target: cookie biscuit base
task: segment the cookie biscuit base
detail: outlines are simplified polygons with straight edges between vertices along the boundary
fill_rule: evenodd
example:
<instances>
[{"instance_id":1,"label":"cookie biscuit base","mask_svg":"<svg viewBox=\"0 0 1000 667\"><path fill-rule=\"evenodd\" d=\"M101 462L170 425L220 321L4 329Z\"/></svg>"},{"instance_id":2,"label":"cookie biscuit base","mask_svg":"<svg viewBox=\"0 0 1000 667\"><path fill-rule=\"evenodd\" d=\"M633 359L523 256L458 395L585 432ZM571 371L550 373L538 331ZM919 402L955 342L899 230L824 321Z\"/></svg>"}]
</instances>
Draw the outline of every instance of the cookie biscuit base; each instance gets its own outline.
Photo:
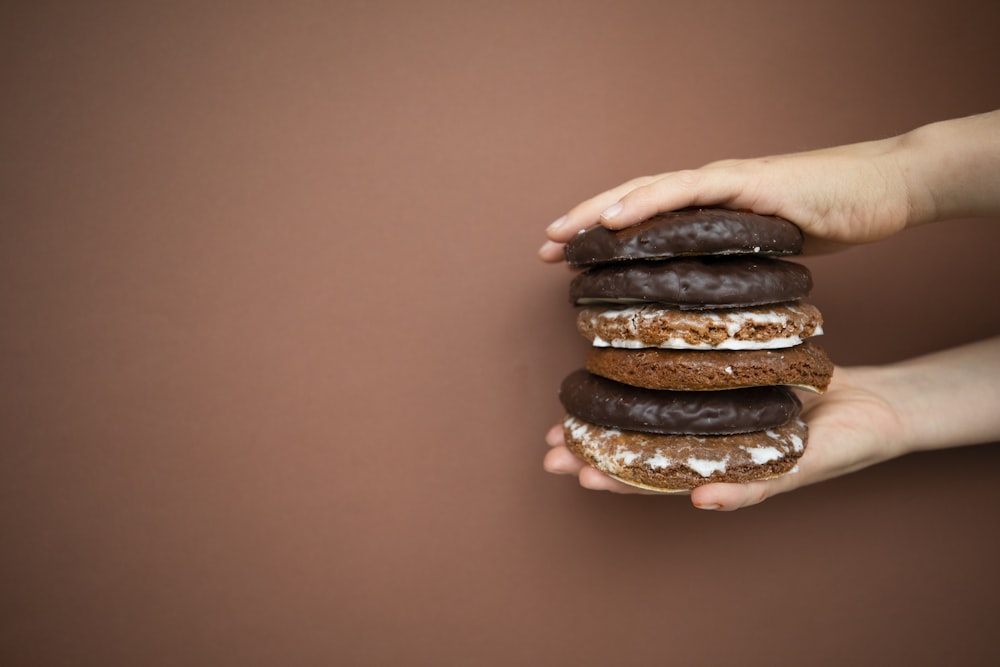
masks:
<instances>
[{"instance_id":1,"label":"cookie biscuit base","mask_svg":"<svg viewBox=\"0 0 1000 667\"><path fill-rule=\"evenodd\" d=\"M804 422L797 418L778 428L737 435L715 436L658 435L604 428L567 415L563 424L566 446L577 456L606 474L628 485L661 492L684 492L708 483L725 482L743 483L773 478L793 470L805 449L808 431Z\"/></svg>"},{"instance_id":2,"label":"cookie biscuit base","mask_svg":"<svg viewBox=\"0 0 1000 667\"><path fill-rule=\"evenodd\" d=\"M834 366L824 349L810 340L794 347L770 350L703 350L637 349L633 350L591 347L586 356L586 369L592 373L625 384L649 389L683 391L710 391L773 385L793 386L821 393L825 391L830 381Z\"/></svg>"}]
</instances>

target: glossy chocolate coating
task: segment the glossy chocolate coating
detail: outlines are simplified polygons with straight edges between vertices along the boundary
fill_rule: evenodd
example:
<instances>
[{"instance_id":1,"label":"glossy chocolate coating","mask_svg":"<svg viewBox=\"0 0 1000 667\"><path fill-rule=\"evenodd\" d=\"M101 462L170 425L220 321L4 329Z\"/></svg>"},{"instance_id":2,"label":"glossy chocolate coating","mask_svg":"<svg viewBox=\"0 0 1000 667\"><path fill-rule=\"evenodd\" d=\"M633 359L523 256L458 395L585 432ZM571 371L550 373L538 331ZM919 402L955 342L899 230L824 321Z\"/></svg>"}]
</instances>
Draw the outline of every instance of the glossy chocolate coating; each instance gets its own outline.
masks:
<instances>
[{"instance_id":1,"label":"glossy chocolate coating","mask_svg":"<svg viewBox=\"0 0 1000 667\"><path fill-rule=\"evenodd\" d=\"M782 260L757 256L724 256L718 257L680 258L660 261L633 261L596 266L579 273L570 284L570 297L573 304L624 300L662 303L682 308L715 308L760 305L797 300L806 297L812 288L811 272L804 265Z\"/></svg>"},{"instance_id":2,"label":"glossy chocolate coating","mask_svg":"<svg viewBox=\"0 0 1000 667\"><path fill-rule=\"evenodd\" d=\"M634 259L658 259L689 255L745 254L788 255L801 253L803 236L799 228L783 218L756 214L752 212L710 208L706 209L690 209L660 214L643 222L621 230L613 231L601 226L592 227L578 234L565 245L563 253L570 266L585 266L605 262Z\"/></svg>"},{"instance_id":3,"label":"glossy chocolate coating","mask_svg":"<svg viewBox=\"0 0 1000 667\"><path fill-rule=\"evenodd\" d=\"M572 373L564 379L560 392L560 401L569 414L591 423L622 430L664 434L721 435L766 430L782 425L799 415L801 404L799 399L785 387L759 387L714 391L673 391L645 389L622 384L592 374L582 369Z\"/></svg>"}]
</instances>

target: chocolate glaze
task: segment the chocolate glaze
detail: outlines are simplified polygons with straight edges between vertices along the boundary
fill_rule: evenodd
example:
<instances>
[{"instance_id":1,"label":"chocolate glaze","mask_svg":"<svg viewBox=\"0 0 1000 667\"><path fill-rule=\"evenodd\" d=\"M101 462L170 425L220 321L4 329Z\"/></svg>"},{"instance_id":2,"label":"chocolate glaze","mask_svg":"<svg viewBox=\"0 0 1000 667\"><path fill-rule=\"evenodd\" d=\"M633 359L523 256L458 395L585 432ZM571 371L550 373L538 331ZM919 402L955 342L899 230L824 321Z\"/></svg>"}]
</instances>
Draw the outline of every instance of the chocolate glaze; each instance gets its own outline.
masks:
<instances>
[{"instance_id":1,"label":"chocolate glaze","mask_svg":"<svg viewBox=\"0 0 1000 667\"><path fill-rule=\"evenodd\" d=\"M629 261L591 267L575 276L570 286L571 301L575 304L624 299L668 304L681 308L714 308L759 305L797 300L807 296L812 287L811 273L804 265L782 260L757 256L723 256L719 257L680 258L658 261Z\"/></svg>"},{"instance_id":2,"label":"chocolate glaze","mask_svg":"<svg viewBox=\"0 0 1000 667\"><path fill-rule=\"evenodd\" d=\"M661 214L625 229L613 231L601 226L596 226L578 234L564 246L564 255L570 266L585 266L604 262L634 259L659 259L686 255L751 254L780 255L799 254L804 240L801 230L789 221L775 216L761 215L746 211L709 208L705 209L689 209Z\"/></svg>"},{"instance_id":3,"label":"chocolate glaze","mask_svg":"<svg viewBox=\"0 0 1000 667\"><path fill-rule=\"evenodd\" d=\"M721 435L766 430L782 425L799 415L801 405L799 399L785 387L759 387L714 391L670 391L645 389L626 385L602 378L581 369L564 378L560 392L560 401L569 414L591 423L622 430L664 434Z\"/></svg>"}]
</instances>

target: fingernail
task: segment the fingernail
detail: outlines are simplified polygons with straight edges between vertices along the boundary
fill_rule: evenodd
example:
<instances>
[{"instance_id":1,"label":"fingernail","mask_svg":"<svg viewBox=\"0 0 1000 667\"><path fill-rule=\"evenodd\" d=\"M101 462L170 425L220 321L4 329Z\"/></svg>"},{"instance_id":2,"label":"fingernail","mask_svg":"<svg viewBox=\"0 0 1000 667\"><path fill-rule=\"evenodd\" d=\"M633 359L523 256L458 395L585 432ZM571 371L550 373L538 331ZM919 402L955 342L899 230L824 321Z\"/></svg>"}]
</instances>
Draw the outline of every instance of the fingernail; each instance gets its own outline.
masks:
<instances>
[{"instance_id":1,"label":"fingernail","mask_svg":"<svg viewBox=\"0 0 1000 667\"><path fill-rule=\"evenodd\" d=\"M551 223L546 229L547 232L552 232L557 230L565 224L567 217L568 216L564 215L563 216Z\"/></svg>"},{"instance_id":2,"label":"fingernail","mask_svg":"<svg viewBox=\"0 0 1000 667\"><path fill-rule=\"evenodd\" d=\"M698 509L707 510L718 510L721 506L717 504L704 504L702 505L695 505Z\"/></svg>"},{"instance_id":3,"label":"fingernail","mask_svg":"<svg viewBox=\"0 0 1000 667\"><path fill-rule=\"evenodd\" d=\"M624 208L622 202L617 202L602 212L600 217L606 220L609 220L618 215Z\"/></svg>"}]
</instances>

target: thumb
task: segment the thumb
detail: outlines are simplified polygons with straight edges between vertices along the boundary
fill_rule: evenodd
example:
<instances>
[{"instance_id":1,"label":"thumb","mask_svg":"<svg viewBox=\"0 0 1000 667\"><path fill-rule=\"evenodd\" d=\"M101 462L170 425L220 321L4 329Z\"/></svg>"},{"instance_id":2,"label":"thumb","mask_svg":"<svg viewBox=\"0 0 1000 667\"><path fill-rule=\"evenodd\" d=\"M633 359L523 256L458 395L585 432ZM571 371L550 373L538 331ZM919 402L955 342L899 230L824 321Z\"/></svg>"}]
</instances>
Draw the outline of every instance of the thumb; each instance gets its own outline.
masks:
<instances>
[{"instance_id":1,"label":"thumb","mask_svg":"<svg viewBox=\"0 0 1000 667\"><path fill-rule=\"evenodd\" d=\"M712 483L695 488L691 493L691 503L700 509L710 509L722 511L730 511L758 504L771 497L799 486L798 472L790 472L771 480L743 483Z\"/></svg>"}]
</instances>

